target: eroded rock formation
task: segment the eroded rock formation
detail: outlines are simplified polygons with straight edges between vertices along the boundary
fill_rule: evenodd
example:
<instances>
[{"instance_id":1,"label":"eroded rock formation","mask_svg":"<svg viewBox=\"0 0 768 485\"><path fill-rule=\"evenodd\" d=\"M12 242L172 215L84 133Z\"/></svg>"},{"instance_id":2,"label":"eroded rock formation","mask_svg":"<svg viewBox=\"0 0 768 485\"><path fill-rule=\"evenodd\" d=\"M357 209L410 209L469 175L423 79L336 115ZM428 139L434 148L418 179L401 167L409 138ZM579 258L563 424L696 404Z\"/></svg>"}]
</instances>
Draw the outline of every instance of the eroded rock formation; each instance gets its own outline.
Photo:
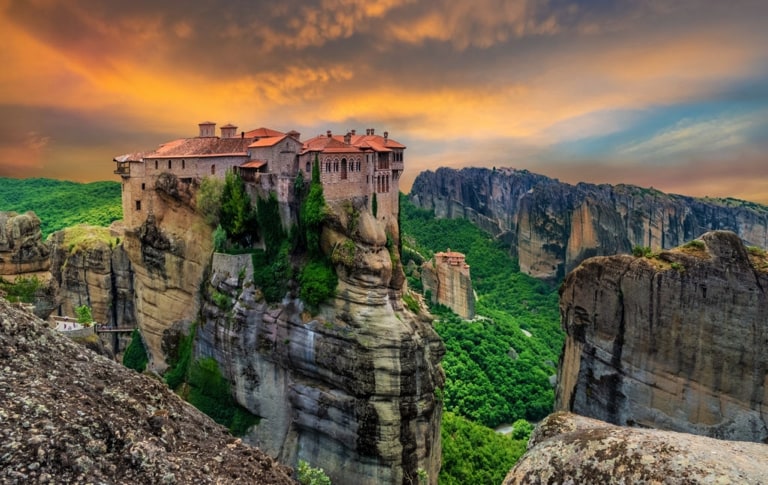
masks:
<instances>
[{"instance_id":1,"label":"eroded rock formation","mask_svg":"<svg viewBox=\"0 0 768 485\"><path fill-rule=\"evenodd\" d=\"M768 248L768 207L732 199L699 199L626 185L597 185L582 183L574 186L523 170L471 168L459 170L441 168L434 172L422 172L415 180L409 197L417 206L434 210L437 217L466 218L492 234L510 243L514 256L518 256L521 270L536 277L547 279L559 279L588 257L630 252L634 246L646 246L658 249L675 247L710 230L732 230L750 244Z\"/></svg>"},{"instance_id":2,"label":"eroded rock formation","mask_svg":"<svg viewBox=\"0 0 768 485\"><path fill-rule=\"evenodd\" d=\"M431 260L424 263L420 268L421 278L425 292L431 292L431 302L446 305L462 318L471 319L475 317L474 304L474 294L470 274L470 269L466 262L463 254L448 250L447 252L437 252Z\"/></svg>"},{"instance_id":3,"label":"eroded rock formation","mask_svg":"<svg viewBox=\"0 0 768 485\"><path fill-rule=\"evenodd\" d=\"M0 212L0 275L11 275L47 271L50 264L48 246L43 242L39 218L31 211L24 214L18 214L14 212Z\"/></svg>"},{"instance_id":4,"label":"eroded rock formation","mask_svg":"<svg viewBox=\"0 0 768 485\"><path fill-rule=\"evenodd\" d=\"M0 402L0 482L10 484L47 483L236 483L293 484L291 470L277 463L260 451L232 438L223 428L182 400L156 379L141 375L90 351L52 330L42 321L0 299L0 368L0 389L4 398Z\"/></svg>"},{"instance_id":5,"label":"eroded rock formation","mask_svg":"<svg viewBox=\"0 0 768 485\"><path fill-rule=\"evenodd\" d=\"M669 484L692 483L724 483L757 485L768 483L768 446L761 444L718 440L683 433L613 426L604 422L568 413L555 413L546 418L534 431L525 454L505 478L504 485L541 484L557 483L561 484L648 483Z\"/></svg>"},{"instance_id":6,"label":"eroded rock formation","mask_svg":"<svg viewBox=\"0 0 768 485\"><path fill-rule=\"evenodd\" d=\"M403 286L402 269L387 247L387 232L392 240L397 240L396 223L382 224L361 204L355 204L354 215L337 207L321 238L324 250L336 261L339 283L336 298L322 306L318 316L309 316L298 299L287 299L277 306L264 303L259 290L230 271L224 261L212 270L211 284L219 294L227 294L236 302L232 309L220 308L211 300L203 304L204 321L198 331L198 355L215 357L233 385L239 403L263 419L246 438L289 464L300 458L323 468L336 484L418 484L419 470L427 472L431 483L436 483L440 465L440 432L441 404L436 400L435 389L443 385L444 378L439 362L445 349L430 323L421 321L401 306L399 296Z\"/></svg>"},{"instance_id":7,"label":"eroded rock formation","mask_svg":"<svg viewBox=\"0 0 768 485\"><path fill-rule=\"evenodd\" d=\"M768 418L764 407L768 404L768 355L765 351L768 340L768 262L762 249L747 249L735 233L716 230L680 248L649 257L617 256L592 258L584 262L567 277L562 287L560 304L562 323L567 335L559 370L556 408L622 425L634 425L695 433L717 438L768 442Z\"/></svg>"}]
</instances>

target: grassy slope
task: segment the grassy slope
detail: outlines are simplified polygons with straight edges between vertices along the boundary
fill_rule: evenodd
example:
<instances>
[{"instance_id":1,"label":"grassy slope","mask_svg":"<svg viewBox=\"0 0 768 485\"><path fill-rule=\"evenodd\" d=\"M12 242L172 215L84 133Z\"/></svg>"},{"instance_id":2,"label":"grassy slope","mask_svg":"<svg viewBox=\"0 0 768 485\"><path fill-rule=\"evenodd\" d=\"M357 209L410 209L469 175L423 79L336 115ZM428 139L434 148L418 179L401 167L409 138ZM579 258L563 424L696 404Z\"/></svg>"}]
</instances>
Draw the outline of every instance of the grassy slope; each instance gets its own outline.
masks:
<instances>
[{"instance_id":1,"label":"grassy slope","mask_svg":"<svg viewBox=\"0 0 768 485\"><path fill-rule=\"evenodd\" d=\"M44 239L50 234L63 228L80 224L107 226L113 221L122 218L121 197L121 188L119 183L106 181L83 184L74 182L48 179L22 179L0 178L0 211L14 211L20 213L33 210L41 220L41 227Z\"/></svg>"}]
</instances>

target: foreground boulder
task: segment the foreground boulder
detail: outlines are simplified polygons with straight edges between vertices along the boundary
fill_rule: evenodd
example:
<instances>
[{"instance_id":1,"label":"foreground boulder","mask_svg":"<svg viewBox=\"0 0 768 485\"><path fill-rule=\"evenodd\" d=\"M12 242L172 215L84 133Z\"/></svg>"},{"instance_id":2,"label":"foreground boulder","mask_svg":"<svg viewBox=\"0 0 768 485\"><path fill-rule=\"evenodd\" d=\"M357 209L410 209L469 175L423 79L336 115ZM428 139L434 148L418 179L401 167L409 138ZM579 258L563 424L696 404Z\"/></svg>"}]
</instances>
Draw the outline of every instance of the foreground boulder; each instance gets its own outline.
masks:
<instances>
[{"instance_id":1,"label":"foreground boulder","mask_svg":"<svg viewBox=\"0 0 768 485\"><path fill-rule=\"evenodd\" d=\"M0 298L0 399L0 483L251 483L292 484L291 470L277 463L257 449L243 444L210 419L176 396L162 383L123 367L91 352L48 328L44 322Z\"/></svg>"},{"instance_id":2,"label":"foreground boulder","mask_svg":"<svg viewBox=\"0 0 768 485\"><path fill-rule=\"evenodd\" d=\"M505 478L504 485L531 484L603 484L607 483L658 484L702 483L723 484L768 484L768 446L763 444L717 440L710 438L674 432L613 426L604 422L567 413L556 413L546 418L537 428L531 438L527 452Z\"/></svg>"},{"instance_id":3,"label":"foreground boulder","mask_svg":"<svg viewBox=\"0 0 768 485\"><path fill-rule=\"evenodd\" d=\"M762 442L768 441L768 418L763 410L768 400L768 353L764 352L768 339L768 263L765 251L756 247L746 248L735 233L715 230L677 249L638 257L622 255L589 259L567 277L561 289L560 307L563 326L567 334L558 374L556 408L621 425L634 425L700 434L716 438Z\"/></svg>"}]
</instances>

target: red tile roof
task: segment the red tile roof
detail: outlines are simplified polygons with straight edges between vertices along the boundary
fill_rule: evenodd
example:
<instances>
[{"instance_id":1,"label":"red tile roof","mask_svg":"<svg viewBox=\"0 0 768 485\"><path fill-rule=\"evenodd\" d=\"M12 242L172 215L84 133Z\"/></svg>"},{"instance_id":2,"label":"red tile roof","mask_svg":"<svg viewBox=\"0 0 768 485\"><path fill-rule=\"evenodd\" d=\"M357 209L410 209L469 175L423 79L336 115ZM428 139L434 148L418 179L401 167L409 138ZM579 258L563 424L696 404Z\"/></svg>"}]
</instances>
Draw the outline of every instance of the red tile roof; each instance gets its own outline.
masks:
<instances>
[{"instance_id":1,"label":"red tile roof","mask_svg":"<svg viewBox=\"0 0 768 485\"><path fill-rule=\"evenodd\" d=\"M271 129L262 127L244 133L245 138L254 138L275 137L279 137L285 135L285 134L276 130Z\"/></svg>"},{"instance_id":2,"label":"red tile roof","mask_svg":"<svg viewBox=\"0 0 768 485\"><path fill-rule=\"evenodd\" d=\"M234 156L247 156L247 148L249 144L253 142L253 138L239 138L197 137L180 139L165 143L159 146L155 151L145 154L143 158L168 158L191 157Z\"/></svg>"},{"instance_id":3,"label":"red tile roof","mask_svg":"<svg viewBox=\"0 0 768 485\"><path fill-rule=\"evenodd\" d=\"M240 167L243 168L255 168L257 169L262 167L268 163L265 161L254 160L241 164Z\"/></svg>"},{"instance_id":4,"label":"red tile roof","mask_svg":"<svg viewBox=\"0 0 768 485\"><path fill-rule=\"evenodd\" d=\"M115 162L141 162L144 156L144 152L136 152L117 156L112 160Z\"/></svg>"},{"instance_id":5,"label":"red tile roof","mask_svg":"<svg viewBox=\"0 0 768 485\"><path fill-rule=\"evenodd\" d=\"M282 136L274 136L262 138L258 139L249 145L248 148L264 147L268 147L273 146L281 141L287 137L287 134Z\"/></svg>"}]
</instances>

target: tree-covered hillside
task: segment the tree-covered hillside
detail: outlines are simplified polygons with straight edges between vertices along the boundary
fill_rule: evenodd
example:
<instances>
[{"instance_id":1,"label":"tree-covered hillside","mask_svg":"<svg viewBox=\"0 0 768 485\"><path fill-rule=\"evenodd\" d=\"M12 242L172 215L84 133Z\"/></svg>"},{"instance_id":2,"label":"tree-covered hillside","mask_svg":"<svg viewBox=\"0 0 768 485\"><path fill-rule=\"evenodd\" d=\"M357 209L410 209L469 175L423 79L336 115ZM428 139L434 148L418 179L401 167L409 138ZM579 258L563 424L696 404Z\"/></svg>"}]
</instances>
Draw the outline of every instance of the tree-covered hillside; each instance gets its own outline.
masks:
<instances>
[{"instance_id":1,"label":"tree-covered hillside","mask_svg":"<svg viewBox=\"0 0 768 485\"><path fill-rule=\"evenodd\" d=\"M33 210L41 220L41 227L44 239L51 233L70 226L85 224L105 226L114 221L122 218L121 189L120 183L105 181L84 184L74 182L40 178L26 179L0 178L0 211L14 211L20 213Z\"/></svg>"},{"instance_id":2,"label":"tree-covered hillside","mask_svg":"<svg viewBox=\"0 0 768 485\"><path fill-rule=\"evenodd\" d=\"M477 295L476 310L478 318L471 322L464 321L445 308L432 308L438 318L436 329L446 344L447 352L443 362L447 378L444 396L446 409L490 427L523 419L536 421L550 413L555 396L549 377L554 375L563 339L559 324L557 290L520 272L516 261L510 258L508 250L489 235L464 219L435 219L432 213L416 207L401 196L401 216L404 264L430 258L434 252L450 249L464 253L471 270L473 286ZM419 282L411 279L411 286L419 289Z\"/></svg>"}]
</instances>

